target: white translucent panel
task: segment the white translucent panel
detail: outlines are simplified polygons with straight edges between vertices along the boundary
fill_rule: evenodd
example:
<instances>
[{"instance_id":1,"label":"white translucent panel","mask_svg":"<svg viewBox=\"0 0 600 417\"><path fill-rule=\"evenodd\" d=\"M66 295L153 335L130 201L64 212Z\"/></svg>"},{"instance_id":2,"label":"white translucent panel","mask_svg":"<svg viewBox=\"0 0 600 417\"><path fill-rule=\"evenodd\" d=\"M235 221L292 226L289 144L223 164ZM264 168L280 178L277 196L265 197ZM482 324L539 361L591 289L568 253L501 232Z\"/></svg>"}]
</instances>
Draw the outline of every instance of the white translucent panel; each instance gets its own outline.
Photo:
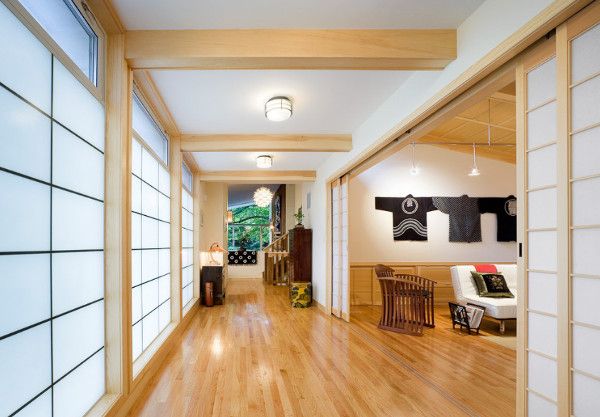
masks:
<instances>
[{"instance_id":1,"label":"white translucent panel","mask_svg":"<svg viewBox=\"0 0 600 417\"><path fill-rule=\"evenodd\" d=\"M573 40L571 44L571 83L575 83L600 71L600 25L596 25Z\"/></svg>"},{"instance_id":2,"label":"white translucent panel","mask_svg":"<svg viewBox=\"0 0 600 417\"><path fill-rule=\"evenodd\" d=\"M132 174L131 191L131 210L138 213L142 213L142 207L141 209L142 203L142 183L140 179L133 175Z\"/></svg>"},{"instance_id":3,"label":"white translucent panel","mask_svg":"<svg viewBox=\"0 0 600 417\"><path fill-rule=\"evenodd\" d=\"M50 119L19 98L5 89L0 87L0 166L13 171L49 182L50 178Z\"/></svg>"},{"instance_id":4,"label":"white translucent panel","mask_svg":"<svg viewBox=\"0 0 600 417\"><path fill-rule=\"evenodd\" d=\"M193 215L189 212L183 208L182 213L182 226L189 230L193 230Z\"/></svg>"},{"instance_id":5,"label":"white translucent panel","mask_svg":"<svg viewBox=\"0 0 600 417\"><path fill-rule=\"evenodd\" d=\"M134 138L132 138L132 173L141 178L142 174L141 175L142 165L142 145Z\"/></svg>"},{"instance_id":6,"label":"white translucent panel","mask_svg":"<svg viewBox=\"0 0 600 417\"><path fill-rule=\"evenodd\" d=\"M598 301L600 298L600 279L579 277L573 277L572 282L572 302L573 320L579 322L600 326L600 310L598 307Z\"/></svg>"},{"instance_id":7,"label":"white translucent panel","mask_svg":"<svg viewBox=\"0 0 600 417\"><path fill-rule=\"evenodd\" d=\"M55 385L54 390L54 417L79 417L84 415L105 393L105 359L104 350L101 350L76 369L66 377Z\"/></svg>"},{"instance_id":8,"label":"white translucent panel","mask_svg":"<svg viewBox=\"0 0 600 417\"><path fill-rule=\"evenodd\" d=\"M58 253L52 255L52 282L53 290L52 294L53 310L53 314L59 314L104 297L104 252L74 252L72 253Z\"/></svg>"},{"instance_id":9,"label":"white translucent panel","mask_svg":"<svg viewBox=\"0 0 600 417\"><path fill-rule=\"evenodd\" d=\"M183 189L182 190L182 207L189 211L189 212L193 212L193 200L190 194L187 190Z\"/></svg>"},{"instance_id":10,"label":"white translucent panel","mask_svg":"<svg viewBox=\"0 0 600 417\"><path fill-rule=\"evenodd\" d=\"M557 106L556 100L532 111L528 114L527 127L527 149L530 149L556 141L557 139L556 106Z\"/></svg>"},{"instance_id":11,"label":"white translucent panel","mask_svg":"<svg viewBox=\"0 0 600 417\"><path fill-rule=\"evenodd\" d=\"M600 329L596 329L592 328L574 325L573 328L572 338L573 348L572 354L573 360L573 367L578 370L588 373L600 378L600 358L598 355L598 349L600 346Z\"/></svg>"},{"instance_id":12,"label":"white translucent panel","mask_svg":"<svg viewBox=\"0 0 600 417\"><path fill-rule=\"evenodd\" d=\"M132 331L132 350L133 360L137 359L142 352L142 321L133 326Z\"/></svg>"},{"instance_id":13,"label":"white translucent panel","mask_svg":"<svg viewBox=\"0 0 600 417\"><path fill-rule=\"evenodd\" d=\"M158 271L158 250L142 250L142 282L145 282L151 279L155 278L159 276Z\"/></svg>"},{"instance_id":14,"label":"white translucent panel","mask_svg":"<svg viewBox=\"0 0 600 417\"><path fill-rule=\"evenodd\" d=\"M154 187L158 189L158 172L159 164L155 158L144 148L142 148L142 174L141 178L148 183Z\"/></svg>"},{"instance_id":15,"label":"white translucent panel","mask_svg":"<svg viewBox=\"0 0 600 417\"><path fill-rule=\"evenodd\" d=\"M528 338L529 348L539 352L544 353L553 357L556 357L557 353L557 322L556 318L530 312L528 315Z\"/></svg>"},{"instance_id":16,"label":"white translucent panel","mask_svg":"<svg viewBox=\"0 0 600 417\"><path fill-rule=\"evenodd\" d=\"M158 215L157 217L162 220L168 222L170 221L170 199L164 196L163 194L157 193L158 195Z\"/></svg>"},{"instance_id":17,"label":"white translucent panel","mask_svg":"<svg viewBox=\"0 0 600 417\"><path fill-rule=\"evenodd\" d=\"M600 210L592 209L600 206L600 178L593 178L586 180L579 180L572 183L571 197L572 199L572 226L600 224Z\"/></svg>"},{"instance_id":18,"label":"white translucent panel","mask_svg":"<svg viewBox=\"0 0 600 417\"><path fill-rule=\"evenodd\" d=\"M50 317L50 254L39 254L37 255L10 255L0 256L0 337L46 319Z\"/></svg>"},{"instance_id":19,"label":"white translucent panel","mask_svg":"<svg viewBox=\"0 0 600 417\"><path fill-rule=\"evenodd\" d=\"M0 341L0 356L1 360L0 368L0 416L8 416L36 395L40 393L51 384L51 374L50 323L45 323Z\"/></svg>"},{"instance_id":20,"label":"white translucent panel","mask_svg":"<svg viewBox=\"0 0 600 417\"><path fill-rule=\"evenodd\" d=\"M575 87L571 91L571 129L575 131L600 122L600 95L597 94L600 89L600 75Z\"/></svg>"},{"instance_id":21,"label":"white translucent panel","mask_svg":"<svg viewBox=\"0 0 600 417\"><path fill-rule=\"evenodd\" d=\"M557 240L555 231L538 231L534 232L529 232L528 236L529 238L529 266L528 264L529 269L534 269L546 271L556 271Z\"/></svg>"},{"instance_id":22,"label":"white translucent panel","mask_svg":"<svg viewBox=\"0 0 600 417\"><path fill-rule=\"evenodd\" d=\"M131 276L132 285L139 285L142 281L141 274L142 266L141 268L142 251L138 250L133 250L131 253L131 260L132 264L131 269L132 278Z\"/></svg>"},{"instance_id":23,"label":"white translucent panel","mask_svg":"<svg viewBox=\"0 0 600 417\"><path fill-rule=\"evenodd\" d=\"M557 409L557 405L538 395L530 391L528 394L527 408L528 406L528 417L554 417L558 416Z\"/></svg>"},{"instance_id":24,"label":"white translucent panel","mask_svg":"<svg viewBox=\"0 0 600 417\"><path fill-rule=\"evenodd\" d=\"M52 200L53 213L52 226L52 242L54 250L102 249L104 245L104 208L103 203L65 191L54 189Z\"/></svg>"},{"instance_id":25,"label":"white translucent panel","mask_svg":"<svg viewBox=\"0 0 600 417\"><path fill-rule=\"evenodd\" d=\"M182 229L182 245L185 247L192 247L193 245L193 232L184 229L183 231Z\"/></svg>"},{"instance_id":26,"label":"white translucent panel","mask_svg":"<svg viewBox=\"0 0 600 417\"><path fill-rule=\"evenodd\" d=\"M154 280L149 282L142 284L141 288L142 300L142 315L146 315L158 306L158 301L159 297L158 290L159 286L158 284L158 280Z\"/></svg>"},{"instance_id":27,"label":"white translucent panel","mask_svg":"<svg viewBox=\"0 0 600 417\"><path fill-rule=\"evenodd\" d=\"M163 249L159 250L159 265L158 276L166 274L170 272L170 249Z\"/></svg>"},{"instance_id":28,"label":"white translucent panel","mask_svg":"<svg viewBox=\"0 0 600 417\"><path fill-rule=\"evenodd\" d=\"M552 57L552 59L544 63L528 73L527 76L527 102L527 108L530 109L539 105L551 99L556 97L556 59Z\"/></svg>"},{"instance_id":29,"label":"white translucent panel","mask_svg":"<svg viewBox=\"0 0 600 417\"><path fill-rule=\"evenodd\" d=\"M575 178L593 175L600 173L600 164L597 163L600 159L600 126L576 134L572 136L572 165L571 163L572 176Z\"/></svg>"},{"instance_id":30,"label":"white translucent panel","mask_svg":"<svg viewBox=\"0 0 600 417\"><path fill-rule=\"evenodd\" d=\"M103 199L104 193L104 159L103 154L69 132L58 124L53 123L53 184L85 194L99 199Z\"/></svg>"},{"instance_id":31,"label":"white translucent panel","mask_svg":"<svg viewBox=\"0 0 600 417\"><path fill-rule=\"evenodd\" d=\"M142 228L142 248L157 248L159 239L158 236L158 226L160 222L151 218L146 217L142 216L141 220Z\"/></svg>"},{"instance_id":32,"label":"white translucent panel","mask_svg":"<svg viewBox=\"0 0 600 417\"><path fill-rule=\"evenodd\" d=\"M167 145L168 143L166 137L145 107L139 99L134 93L132 103L132 127L153 151L166 163L167 161Z\"/></svg>"},{"instance_id":33,"label":"white translucent panel","mask_svg":"<svg viewBox=\"0 0 600 417\"><path fill-rule=\"evenodd\" d=\"M158 222L159 232L159 247L164 248L170 247L170 223Z\"/></svg>"},{"instance_id":34,"label":"white translucent panel","mask_svg":"<svg viewBox=\"0 0 600 417\"><path fill-rule=\"evenodd\" d=\"M557 314L557 297L556 274L552 274L535 272L528 272L528 279L529 286L528 293L528 304L530 309L549 313L553 314Z\"/></svg>"},{"instance_id":35,"label":"white translucent panel","mask_svg":"<svg viewBox=\"0 0 600 417\"><path fill-rule=\"evenodd\" d=\"M572 272L578 274L585 274L600 275L600 264L598 261L598 250L600 247L600 228L594 229L577 229L572 231Z\"/></svg>"},{"instance_id":36,"label":"white translucent panel","mask_svg":"<svg viewBox=\"0 0 600 417\"><path fill-rule=\"evenodd\" d=\"M158 189L163 193L167 195L167 196L170 195L170 176L169 172L164 166L160 165L159 166L159 176Z\"/></svg>"},{"instance_id":37,"label":"white translucent panel","mask_svg":"<svg viewBox=\"0 0 600 417\"><path fill-rule=\"evenodd\" d=\"M557 184L557 164L556 145L554 145L537 150L528 153L528 188L534 188L553 185Z\"/></svg>"},{"instance_id":38,"label":"white translucent panel","mask_svg":"<svg viewBox=\"0 0 600 417\"><path fill-rule=\"evenodd\" d=\"M103 105L54 57L54 67L53 72L54 76L53 97L53 115L56 120L99 149L104 150L105 128L105 118Z\"/></svg>"},{"instance_id":39,"label":"white translucent panel","mask_svg":"<svg viewBox=\"0 0 600 417\"><path fill-rule=\"evenodd\" d=\"M50 188L45 185L7 173L0 172L0 189L2 193L0 200L0 252L25 251L41 251L50 249Z\"/></svg>"},{"instance_id":40,"label":"white translucent panel","mask_svg":"<svg viewBox=\"0 0 600 417\"><path fill-rule=\"evenodd\" d=\"M142 318L142 301L141 286L136 286L138 287L132 288L132 298L131 302L132 312L132 323L135 323Z\"/></svg>"},{"instance_id":41,"label":"white translucent panel","mask_svg":"<svg viewBox=\"0 0 600 417\"><path fill-rule=\"evenodd\" d=\"M65 315L53 320L53 351L54 363L53 373L55 381L64 375L104 345L104 302L100 301Z\"/></svg>"},{"instance_id":42,"label":"white translucent panel","mask_svg":"<svg viewBox=\"0 0 600 417\"><path fill-rule=\"evenodd\" d=\"M557 365L556 361L550 359L531 352L528 352L528 360L529 388L553 400L556 400L557 392Z\"/></svg>"},{"instance_id":43,"label":"white translucent panel","mask_svg":"<svg viewBox=\"0 0 600 417\"><path fill-rule=\"evenodd\" d=\"M591 378L575 372L573 374L573 385L572 389L573 397L573 415L579 417L598 417L600 408L600 381Z\"/></svg>"},{"instance_id":44,"label":"white translucent panel","mask_svg":"<svg viewBox=\"0 0 600 417\"><path fill-rule=\"evenodd\" d=\"M168 299L169 299L170 295L170 275L166 275L158 279L158 283L159 287L158 289L159 293L159 303L162 303Z\"/></svg>"},{"instance_id":45,"label":"white translucent panel","mask_svg":"<svg viewBox=\"0 0 600 417\"><path fill-rule=\"evenodd\" d=\"M193 287L192 285L188 285L188 286L183 288L182 291L182 306L185 307L190 302L193 297Z\"/></svg>"},{"instance_id":46,"label":"white translucent panel","mask_svg":"<svg viewBox=\"0 0 600 417\"><path fill-rule=\"evenodd\" d=\"M158 309L159 324L159 332L166 328L169 323L170 323L171 319L171 310L170 308L171 306L169 302L165 302L165 303L161 305Z\"/></svg>"},{"instance_id":47,"label":"white translucent panel","mask_svg":"<svg viewBox=\"0 0 600 417\"><path fill-rule=\"evenodd\" d=\"M528 192L528 227L531 229L547 228L556 227L557 223L557 192L556 188Z\"/></svg>"},{"instance_id":48,"label":"white translucent panel","mask_svg":"<svg viewBox=\"0 0 600 417\"><path fill-rule=\"evenodd\" d=\"M50 53L42 44L4 5L0 2L0 38L11 42L0 42L0 55L2 59L2 65L0 65L0 81L19 94L49 114L51 106L51 70L52 58Z\"/></svg>"},{"instance_id":49,"label":"white translucent panel","mask_svg":"<svg viewBox=\"0 0 600 417\"><path fill-rule=\"evenodd\" d=\"M51 416L52 412L52 405L51 390L49 389L43 394L15 415L15 417L46 417Z\"/></svg>"},{"instance_id":50,"label":"white translucent panel","mask_svg":"<svg viewBox=\"0 0 600 417\"><path fill-rule=\"evenodd\" d=\"M182 266L184 267L192 264L193 262L193 249L182 249Z\"/></svg>"},{"instance_id":51,"label":"white translucent panel","mask_svg":"<svg viewBox=\"0 0 600 417\"><path fill-rule=\"evenodd\" d=\"M142 195L142 202L141 207L143 215L144 214L158 219L158 197L159 193L154 189L146 183L142 183L141 191Z\"/></svg>"},{"instance_id":52,"label":"white translucent panel","mask_svg":"<svg viewBox=\"0 0 600 417\"><path fill-rule=\"evenodd\" d=\"M142 216L137 214L132 213L131 218L131 234L132 248L134 249L142 247L142 223L141 225L142 220Z\"/></svg>"},{"instance_id":53,"label":"white translucent panel","mask_svg":"<svg viewBox=\"0 0 600 417\"><path fill-rule=\"evenodd\" d=\"M192 190L193 176L191 172L184 162L182 165L182 173L181 171L182 179L182 185L186 187L188 189L183 191L187 193L187 190Z\"/></svg>"},{"instance_id":54,"label":"white translucent panel","mask_svg":"<svg viewBox=\"0 0 600 417\"><path fill-rule=\"evenodd\" d=\"M182 269L182 285L185 286L192 282L193 278L193 269L192 265Z\"/></svg>"},{"instance_id":55,"label":"white translucent panel","mask_svg":"<svg viewBox=\"0 0 600 417\"><path fill-rule=\"evenodd\" d=\"M143 349L145 350L156 337L158 334L158 309L156 309L142 320Z\"/></svg>"}]
</instances>

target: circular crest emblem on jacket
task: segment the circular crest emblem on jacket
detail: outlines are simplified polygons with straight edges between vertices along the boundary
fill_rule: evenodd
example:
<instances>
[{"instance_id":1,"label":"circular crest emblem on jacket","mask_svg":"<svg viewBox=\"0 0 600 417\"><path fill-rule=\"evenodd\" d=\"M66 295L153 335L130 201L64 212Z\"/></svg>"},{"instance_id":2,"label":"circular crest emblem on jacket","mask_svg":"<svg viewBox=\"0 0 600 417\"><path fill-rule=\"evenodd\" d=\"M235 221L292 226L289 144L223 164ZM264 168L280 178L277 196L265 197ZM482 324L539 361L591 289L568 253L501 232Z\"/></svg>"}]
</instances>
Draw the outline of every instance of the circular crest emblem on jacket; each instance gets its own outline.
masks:
<instances>
[{"instance_id":1,"label":"circular crest emblem on jacket","mask_svg":"<svg viewBox=\"0 0 600 417\"><path fill-rule=\"evenodd\" d=\"M416 199L412 197L407 197L402 201L401 206L403 212L408 215L413 214L418 210L418 203Z\"/></svg>"}]
</instances>

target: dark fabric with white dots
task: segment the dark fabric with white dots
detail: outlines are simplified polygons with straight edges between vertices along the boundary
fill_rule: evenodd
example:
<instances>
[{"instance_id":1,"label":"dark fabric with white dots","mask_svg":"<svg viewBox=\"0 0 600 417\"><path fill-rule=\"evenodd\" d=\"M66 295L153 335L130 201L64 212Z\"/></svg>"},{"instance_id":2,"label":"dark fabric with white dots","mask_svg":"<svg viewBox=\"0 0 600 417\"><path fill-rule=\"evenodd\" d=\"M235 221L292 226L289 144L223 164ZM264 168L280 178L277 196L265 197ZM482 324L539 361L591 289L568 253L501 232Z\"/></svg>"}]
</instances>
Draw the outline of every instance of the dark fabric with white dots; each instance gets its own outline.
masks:
<instances>
[{"instance_id":1,"label":"dark fabric with white dots","mask_svg":"<svg viewBox=\"0 0 600 417\"><path fill-rule=\"evenodd\" d=\"M228 265L253 265L257 264L257 251L247 251L230 251L228 255Z\"/></svg>"},{"instance_id":2,"label":"dark fabric with white dots","mask_svg":"<svg viewBox=\"0 0 600 417\"><path fill-rule=\"evenodd\" d=\"M481 225L478 198L473 198L466 195L459 197L432 197L434 206L440 211L449 215L449 242L481 242Z\"/></svg>"}]
</instances>

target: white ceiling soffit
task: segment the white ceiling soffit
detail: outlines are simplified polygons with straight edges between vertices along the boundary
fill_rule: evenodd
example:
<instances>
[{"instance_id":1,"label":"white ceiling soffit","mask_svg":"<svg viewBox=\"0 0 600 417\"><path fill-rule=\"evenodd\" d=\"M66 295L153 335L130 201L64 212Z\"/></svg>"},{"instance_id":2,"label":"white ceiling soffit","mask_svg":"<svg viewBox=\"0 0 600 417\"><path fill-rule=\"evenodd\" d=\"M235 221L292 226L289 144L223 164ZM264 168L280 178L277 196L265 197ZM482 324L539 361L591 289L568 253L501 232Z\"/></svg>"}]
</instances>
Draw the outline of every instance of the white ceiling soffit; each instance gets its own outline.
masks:
<instances>
[{"instance_id":1,"label":"white ceiling soffit","mask_svg":"<svg viewBox=\"0 0 600 417\"><path fill-rule=\"evenodd\" d=\"M256 166L256 157L262 154L267 154L273 156L273 165L270 170L278 171L287 170L295 171L302 170L316 170L321 164L332 153L300 152L273 152L269 153L247 152L194 152L193 155L201 171L236 171L259 170ZM269 168L263 171L268 172Z\"/></svg>"},{"instance_id":2,"label":"white ceiling soffit","mask_svg":"<svg viewBox=\"0 0 600 417\"><path fill-rule=\"evenodd\" d=\"M112 2L125 26L129 30L152 29L235 29L274 28L337 29L391 29L414 28L455 28L481 4L484 0L310 0L296 1L262 0L114 0Z\"/></svg>"},{"instance_id":3,"label":"white ceiling soffit","mask_svg":"<svg viewBox=\"0 0 600 417\"><path fill-rule=\"evenodd\" d=\"M228 204L229 208L238 207L246 205L253 204L253 196L256 189L262 186L268 188L274 193L280 185L278 184L230 184L228 187Z\"/></svg>"},{"instance_id":4,"label":"white ceiling soffit","mask_svg":"<svg viewBox=\"0 0 600 417\"><path fill-rule=\"evenodd\" d=\"M390 96L413 72L399 71L266 70L259 70L191 71L151 71L152 76L181 133L196 133L211 134L228 133L251 134L316 134L351 133ZM264 117L264 105L267 100L278 95L288 96L293 100L294 112L291 118L283 122L271 122Z\"/></svg>"}]
</instances>

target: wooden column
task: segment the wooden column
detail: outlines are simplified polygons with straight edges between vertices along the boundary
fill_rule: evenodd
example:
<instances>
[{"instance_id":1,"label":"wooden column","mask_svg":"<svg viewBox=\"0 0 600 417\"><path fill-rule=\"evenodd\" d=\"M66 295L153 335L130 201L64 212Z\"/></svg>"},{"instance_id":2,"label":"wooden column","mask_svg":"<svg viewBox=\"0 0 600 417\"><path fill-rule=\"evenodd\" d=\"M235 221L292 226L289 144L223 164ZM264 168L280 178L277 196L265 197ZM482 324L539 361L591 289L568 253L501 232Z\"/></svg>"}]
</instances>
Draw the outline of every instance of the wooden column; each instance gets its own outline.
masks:
<instances>
[{"instance_id":1,"label":"wooden column","mask_svg":"<svg viewBox=\"0 0 600 417\"><path fill-rule=\"evenodd\" d=\"M181 174L182 156L180 148L180 136L171 136L169 141L170 145L169 153L170 191L170 225L171 239L170 243L171 253L171 312L172 322L176 324L180 322L182 302L181 295L181 212L182 208L181 199Z\"/></svg>"}]
</instances>

